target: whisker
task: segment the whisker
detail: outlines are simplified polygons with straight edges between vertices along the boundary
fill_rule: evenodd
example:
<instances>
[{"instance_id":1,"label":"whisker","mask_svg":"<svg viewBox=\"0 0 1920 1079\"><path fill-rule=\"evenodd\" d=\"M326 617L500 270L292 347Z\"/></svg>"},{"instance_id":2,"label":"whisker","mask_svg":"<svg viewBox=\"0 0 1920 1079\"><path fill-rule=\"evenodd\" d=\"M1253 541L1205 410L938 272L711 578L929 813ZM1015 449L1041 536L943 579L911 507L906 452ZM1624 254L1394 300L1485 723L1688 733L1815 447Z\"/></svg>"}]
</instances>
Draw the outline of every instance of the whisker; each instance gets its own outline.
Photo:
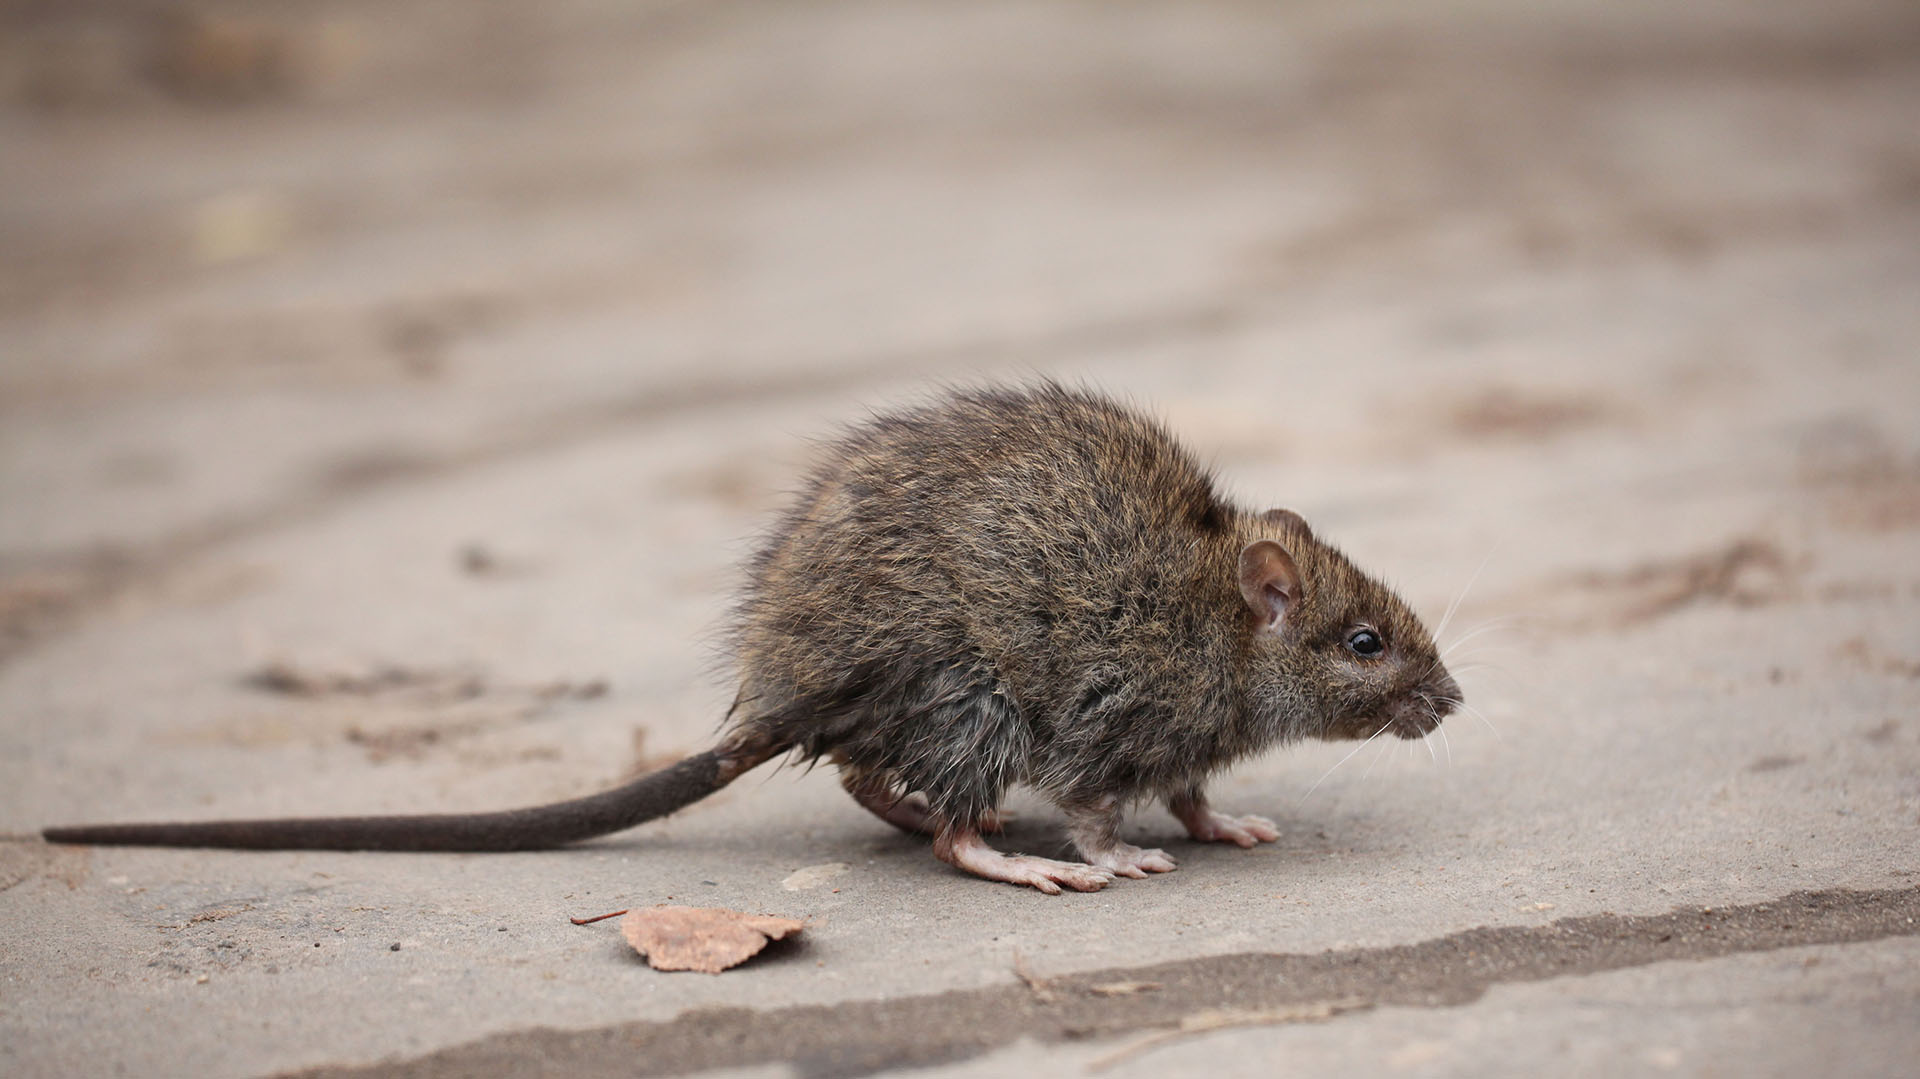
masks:
<instances>
[{"instance_id":1,"label":"whisker","mask_svg":"<svg viewBox=\"0 0 1920 1079\"><path fill-rule=\"evenodd\" d=\"M1375 754L1362 776L1363 785L1370 776L1371 772L1379 763L1381 759L1392 754L1391 743L1382 742L1383 749Z\"/></svg>"},{"instance_id":2,"label":"whisker","mask_svg":"<svg viewBox=\"0 0 1920 1079\"><path fill-rule=\"evenodd\" d=\"M1523 698L1537 698L1541 687L1530 671L1517 671L1505 664L1490 664L1478 667L1466 665L1450 668L1461 691L1455 698L1445 698L1451 703L1464 709L1469 708L1464 698L1488 696L1481 690L1502 687Z\"/></svg>"},{"instance_id":3,"label":"whisker","mask_svg":"<svg viewBox=\"0 0 1920 1079\"><path fill-rule=\"evenodd\" d=\"M1482 661L1471 661L1450 667L1451 673L1456 677L1484 672L1506 674L1505 669L1493 663Z\"/></svg>"},{"instance_id":4,"label":"whisker","mask_svg":"<svg viewBox=\"0 0 1920 1079\"><path fill-rule=\"evenodd\" d=\"M1431 762L1437 765L1438 761L1438 756L1431 740L1431 732L1427 732L1422 735L1423 742L1429 750Z\"/></svg>"},{"instance_id":5,"label":"whisker","mask_svg":"<svg viewBox=\"0 0 1920 1079\"><path fill-rule=\"evenodd\" d=\"M1435 728L1440 733L1442 745L1445 749L1449 767L1453 767L1453 760L1451 752L1450 743L1447 737L1444 727Z\"/></svg>"},{"instance_id":6,"label":"whisker","mask_svg":"<svg viewBox=\"0 0 1920 1079\"><path fill-rule=\"evenodd\" d=\"M1496 740L1504 741L1503 737L1497 729L1491 722L1478 708L1467 703L1463 700L1448 698L1450 702L1463 711L1473 716L1485 725L1490 732L1495 736Z\"/></svg>"},{"instance_id":7,"label":"whisker","mask_svg":"<svg viewBox=\"0 0 1920 1079\"><path fill-rule=\"evenodd\" d=\"M1450 621L1488 563L1497 548L1497 543L1495 548L1490 549L1470 577L1467 583L1445 611L1437 629L1432 636L1436 641L1443 635Z\"/></svg>"},{"instance_id":8,"label":"whisker","mask_svg":"<svg viewBox=\"0 0 1920 1079\"><path fill-rule=\"evenodd\" d=\"M1302 797L1296 807L1303 805L1307 799L1319 785L1335 771L1363 749L1390 726L1391 720L1384 724L1380 728L1332 766L1314 783Z\"/></svg>"},{"instance_id":9,"label":"whisker","mask_svg":"<svg viewBox=\"0 0 1920 1079\"><path fill-rule=\"evenodd\" d=\"M1511 624L1520 620L1518 616L1504 616L1487 621L1443 648L1439 658L1443 660L1455 650L1465 643L1493 630L1506 628Z\"/></svg>"},{"instance_id":10,"label":"whisker","mask_svg":"<svg viewBox=\"0 0 1920 1079\"><path fill-rule=\"evenodd\" d=\"M1463 670L1493 671L1503 674L1512 674L1509 666L1492 657L1512 650L1505 642L1490 639L1482 642L1471 642L1465 647L1447 657L1444 661L1447 670L1457 675Z\"/></svg>"}]
</instances>

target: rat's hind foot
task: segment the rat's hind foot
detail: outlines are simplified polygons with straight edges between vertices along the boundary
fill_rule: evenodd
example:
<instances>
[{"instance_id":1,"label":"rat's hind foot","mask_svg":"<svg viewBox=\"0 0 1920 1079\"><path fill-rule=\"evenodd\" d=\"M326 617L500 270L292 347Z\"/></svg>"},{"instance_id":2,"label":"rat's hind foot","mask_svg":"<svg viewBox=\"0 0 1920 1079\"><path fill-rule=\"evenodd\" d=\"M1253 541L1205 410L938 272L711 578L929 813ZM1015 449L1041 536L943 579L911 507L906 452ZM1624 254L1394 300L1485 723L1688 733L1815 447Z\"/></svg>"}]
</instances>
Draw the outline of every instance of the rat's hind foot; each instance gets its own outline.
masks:
<instances>
[{"instance_id":1,"label":"rat's hind foot","mask_svg":"<svg viewBox=\"0 0 1920 1079\"><path fill-rule=\"evenodd\" d=\"M1225 841L1234 843L1244 848L1250 848L1263 841L1270 842L1278 840L1280 835L1277 825L1269 819L1255 815L1233 816L1215 811L1208 804L1204 796L1197 791L1169 800L1169 809L1186 828L1192 838L1202 842Z\"/></svg>"},{"instance_id":2,"label":"rat's hind foot","mask_svg":"<svg viewBox=\"0 0 1920 1079\"><path fill-rule=\"evenodd\" d=\"M932 835L937 831L926 797L921 793L896 794L890 786L844 768L841 774L842 785L858 803L884 821L908 833ZM976 828L982 833L999 834L1015 815L1007 810L987 810L980 818Z\"/></svg>"},{"instance_id":3,"label":"rat's hind foot","mask_svg":"<svg viewBox=\"0 0 1920 1079\"><path fill-rule=\"evenodd\" d=\"M1087 864L1059 861L1026 855L1009 855L988 846L974 829L954 829L935 836L934 851L940 859L956 867L987 879L1028 886L1050 895L1060 894L1062 886L1084 892L1098 891L1114 880L1114 871Z\"/></svg>"},{"instance_id":4,"label":"rat's hind foot","mask_svg":"<svg viewBox=\"0 0 1920 1079\"><path fill-rule=\"evenodd\" d=\"M932 834L934 830L926 798L917 792L899 796L885 785L866 781L845 783L847 789L860 804L881 819L906 832L918 834Z\"/></svg>"}]
</instances>

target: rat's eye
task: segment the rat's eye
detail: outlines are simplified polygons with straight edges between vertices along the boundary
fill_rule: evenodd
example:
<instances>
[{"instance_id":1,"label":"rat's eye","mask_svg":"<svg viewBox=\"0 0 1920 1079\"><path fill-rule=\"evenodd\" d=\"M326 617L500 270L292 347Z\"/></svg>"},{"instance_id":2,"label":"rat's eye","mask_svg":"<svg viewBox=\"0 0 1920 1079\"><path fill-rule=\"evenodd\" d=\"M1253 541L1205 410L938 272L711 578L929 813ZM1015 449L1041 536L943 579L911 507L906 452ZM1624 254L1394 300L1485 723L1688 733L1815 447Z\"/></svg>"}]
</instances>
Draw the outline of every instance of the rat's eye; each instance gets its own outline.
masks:
<instances>
[{"instance_id":1,"label":"rat's eye","mask_svg":"<svg viewBox=\"0 0 1920 1079\"><path fill-rule=\"evenodd\" d=\"M1370 657L1380 654L1384 649L1384 643L1377 633L1369 629L1357 629L1346 638L1347 647L1356 655Z\"/></svg>"}]
</instances>

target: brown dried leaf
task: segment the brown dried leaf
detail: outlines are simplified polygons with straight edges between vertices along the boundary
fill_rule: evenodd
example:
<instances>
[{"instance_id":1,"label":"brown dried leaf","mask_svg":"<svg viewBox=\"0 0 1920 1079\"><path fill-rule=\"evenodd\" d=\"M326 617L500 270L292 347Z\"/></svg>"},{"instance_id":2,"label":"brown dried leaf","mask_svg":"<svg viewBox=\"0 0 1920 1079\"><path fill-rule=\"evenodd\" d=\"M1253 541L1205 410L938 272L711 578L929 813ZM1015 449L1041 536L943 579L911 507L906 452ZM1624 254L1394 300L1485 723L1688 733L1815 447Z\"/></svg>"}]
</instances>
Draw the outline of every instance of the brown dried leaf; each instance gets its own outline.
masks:
<instances>
[{"instance_id":1,"label":"brown dried leaf","mask_svg":"<svg viewBox=\"0 0 1920 1079\"><path fill-rule=\"evenodd\" d=\"M801 868L782 880L781 885L784 890L793 891L806 890L819 887L846 874L851 869L848 862L836 862L813 865Z\"/></svg>"},{"instance_id":2,"label":"brown dried leaf","mask_svg":"<svg viewBox=\"0 0 1920 1079\"><path fill-rule=\"evenodd\" d=\"M770 940L779 940L801 932L804 922L770 915L751 915L726 909L679 906L657 906L652 908L631 910L622 918L621 931L628 943L656 969L718 973L739 964L761 951Z\"/></svg>"}]
</instances>

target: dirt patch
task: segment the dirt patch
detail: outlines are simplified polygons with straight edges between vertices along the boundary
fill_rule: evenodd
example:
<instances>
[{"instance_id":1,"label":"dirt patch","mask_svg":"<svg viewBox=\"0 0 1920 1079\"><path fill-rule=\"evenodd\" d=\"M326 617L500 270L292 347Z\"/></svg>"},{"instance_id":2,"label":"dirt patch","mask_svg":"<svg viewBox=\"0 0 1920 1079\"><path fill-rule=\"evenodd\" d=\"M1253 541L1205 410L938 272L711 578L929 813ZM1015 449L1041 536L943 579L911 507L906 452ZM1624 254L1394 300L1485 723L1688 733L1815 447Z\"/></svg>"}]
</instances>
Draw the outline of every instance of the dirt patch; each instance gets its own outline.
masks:
<instances>
[{"instance_id":1,"label":"dirt patch","mask_svg":"<svg viewBox=\"0 0 1920 1079\"><path fill-rule=\"evenodd\" d=\"M1844 526L1866 532L1880 533L1920 528L1920 469L1912 474L1901 476L1880 484L1855 488L1835 497L1831 511L1834 520Z\"/></svg>"},{"instance_id":2,"label":"dirt patch","mask_svg":"<svg viewBox=\"0 0 1920 1079\"><path fill-rule=\"evenodd\" d=\"M487 1074L659 1076L787 1062L799 1075L828 1079L968 1059L1027 1038L1055 1042L1176 1028L1196 1014L1266 1012L1274 1023L1328 1018L1311 1006L1340 1002L1342 1012L1379 1006L1452 1007L1477 1001L1491 986L1808 945L1846 943L1920 934L1920 888L1798 892L1768 903L1640 916L1606 914L1561 920L1542 927L1478 928L1412 945L1303 954L1239 954L1049 978L1045 1000L1023 983L915 997L758 1011L736 1008L700 1009L662 1023L631 1023L586 1030L537 1030L498 1036L408 1061L388 1061L366 1069L324 1068L294 1074L313 1077L359 1075L426 1077ZM1128 982L1153 983L1153 992L1112 994L1098 988Z\"/></svg>"},{"instance_id":3,"label":"dirt patch","mask_svg":"<svg viewBox=\"0 0 1920 1079\"><path fill-rule=\"evenodd\" d=\"M163 567L156 557L131 554L119 548L103 548L82 554L57 556L24 565L0 568L0 665L28 650L38 641L75 627L92 614L107 612L124 619L149 609L219 603L254 590L272 576L259 566L239 563L187 562Z\"/></svg>"},{"instance_id":4,"label":"dirt patch","mask_svg":"<svg viewBox=\"0 0 1920 1079\"><path fill-rule=\"evenodd\" d=\"M631 737L632 758L628 766L622 772L619 781L623 783L660 770L688 756L690 752L669 750L662 751L651 748L649 744L649 728L637 725L632 728Z\"/></svg>"},{"instance_id":5,"label":"dirt patch","mask_svg":"<svg viewBox=\"0 0 1920 1079\"><path fill-rule=\"evenodd\" d=\"M1771 541L1746 536L1698 553L1647 561L1622 570L1590 570L1558 577L1521 604L1539 621L1569 629L1625 628L1654 621L1694 606L1717 605L1758 608L1791 598L1805 569L1804 560L1790 557Z\"/></svg>"},{"instance_id":6,"label":"dirt patch","mask_svg":"<svg viewBox=\"0 0 1920 1079\"><path fill-rule=\"evenodd\" d=\"M282 659L268 662L244 677L244 684L261 691L313 703L314 707L340 709L340 718L351 717L342 734L348 742L362 747L374 763L397 757L416 759L437 746L537 718L565 702L597 699L610 691L605 679L555 680L530 684L497 684L476 671L383 664L360 667L302 664ZM251 719L245 726L251 731L264 725Z\"/></svg>"},{"instance_id":7,"label":"dirt patch","mask_svg":"<svg viewBox=\"0 0 1920 1079\"><path fill-rule=\"evenodd\" d=\"M543 702L567 699L588 700L604 696L610 688L604 679L576 680L561 679L529 685L491 685L482 675L470 671L411 667L385 664L362 669L307 666L274 659L245 677L246 684L270 692L308 698L343 696L364 697L399 697L418 704L448 704L492 694L518 695Z\"/></svg>"},{"instance_id":8,"label":"dirt patch","mask_svg":"<svg viewBox=\"0 0 1920 1079\"><path fill-rule=\"evenodd\" d=\"M82 610L98 604L124 590L138 572L132 560L113 553L105 552L38 567L22 568L0 579L0 662L25 649L39 636L70 624Z\"/></svg>"},{"instance_id":9,"label":"dirt patch","mask_svg":"<svg viewBox=\"0 0 1920 1079\"><path fill-rule=\"evenodd\" d=\"M464 672L420 669L394 665L383 665L363 670L302 665L286 660L273 660L243 678L246 685L268 692L304 698L320 698L345 695L365 697L403 695L424 704L448 703L480 696L486 689L478 674Z\"/></svg>"},{"instance_id":10,"label":"dirt patch","mask_svg":"<svg viewBox=\"0 0 1920 1079\"><path fill-rule=\"evenodd\" d=\"M1649 562L1620 573L1593 573L1580 579L1589 587L1612 596L1619 604L1617 619L1627 623L1650 621L1701 603L1749 607L1769 604L1785 598L1796 575L1794 563L1773 543L1756 539L1740 539L1720 548L1669 560Z\"/></svg>"},{"instance_id":11,"label":"dirt patch","mask_svg":"<svg viewBox=\"0 0 1920 1079\"><path fill-rule=\"evenodd\" d=\"M1529 391L1508 387L1493 387L1453 405L1446 415L1446 426L1453 435L1474 440L1497 439L1537 441L1573 431L1619 421L1624 415L1617 405L1599 395Z\"/></svg>"},{"instance_id":12,"label":"dirt patch","mask_svg":"<svg viewBox=\"0 0 1920 1079\"><path fill-rule=\"evenodd\" d=\"M1889 718L1873 728L1861 733L1860 737L1872 744L1882 746L1890 745L1900 730L1900 725L1899 721Z\"/></svg>"},{"instance_id":13,"label":"dirt patch","mask_svg":"<svg viewBox=\"0 0 1920 1079\"><path fill-rule=\"evenodd\" d=\"M1799 448L1801 484L1816 491L1825 503L1827 518L1844 527L1876 533L1920 528L1920 456L1900 446L1872 424L1858 419L1838 419L1816 426L1802 437Z\"/></svg>"},{"instance_id":14,"label":"dirt patch","mask_svg":"<svg viewBox=\"0 0 1920 1079\"><path fill-rule=\"evenodd\" d=\"M40 876L64 884L69 891L79 888L87 879L91 870L91 852L83 848L54 846L41 841L38 836L10 837L0 843L0 893Z\"/></svg>"},{"instance_id":15,"label":"dirt patch","mask_svg":"<svg viewBox=\"0 0 1920 1079\"><path fill-rule=\"evenodd\" d=\"M1843 664L1854 669L1900 678L1920 679L1920 659L1909 659L1887 653L1875 647L1862 637L1851 637L1834 649L1835 658Z\"/></svg>"}]
</instances>

